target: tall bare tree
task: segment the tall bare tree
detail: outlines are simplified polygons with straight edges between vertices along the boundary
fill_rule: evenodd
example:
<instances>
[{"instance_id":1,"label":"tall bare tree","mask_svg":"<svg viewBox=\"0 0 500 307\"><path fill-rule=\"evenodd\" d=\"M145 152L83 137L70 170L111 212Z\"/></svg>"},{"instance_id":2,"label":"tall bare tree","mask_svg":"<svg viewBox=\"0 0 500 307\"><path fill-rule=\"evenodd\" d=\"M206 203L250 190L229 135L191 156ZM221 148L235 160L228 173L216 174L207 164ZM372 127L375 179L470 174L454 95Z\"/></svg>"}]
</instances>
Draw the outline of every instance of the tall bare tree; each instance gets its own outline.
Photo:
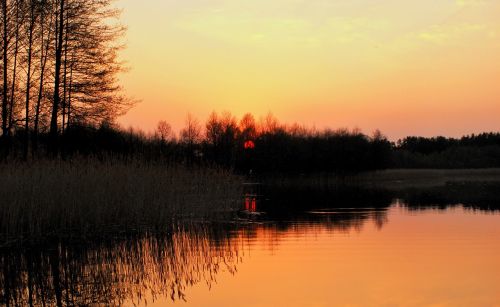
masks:
<instances>
[{"instance_id":1,"label":"tall bare tree","mask_svg":"<svg viewBox=\"0 0 500 307\"><path fill-rule=\"evenodd\" d=\"M38 148L38 138L43 99L45 95L46 87L47 64L49 60L53 38L53 25L55 21L55 17L52 13L53 3L49 1L41 2L38 7L40 16L39 21L39 38L38 42L39 46L39 61L38 66L39 74L38 92L34 111L35 113L33 127L33 153L36 153Z\"/></svg>"},{"instance_id":2,"label":"tall bare tree","mask_svg":"<svg viewBox=\"0 0 500 307\"><path fill-rule=\"evenodd\" d=\"M57 138L58 132L58 120L60 100L60 91L61 69L63 50L64 24L64 18L66 6L65 7L66 0L58 0L58 7L56 27L56 39L55 60L54 83L54 91L52 109L50 127L50 132L51 142L54 147Z\"/></svg>"},{"instance_id":3,"label":"tall bare tree","mask_svg":"<svg viewBox=\"0 0 500 307\"><path fill-rule=\"evenodd\" d=\"M5 138L8 134L8 101L8 69L9 65L8 58L9 45L10 41L9 36L9 27L8 4L7 0L1 0L2 12L2 75L3 79L2 94L2 136Z\"/></svg>"},{"instance_id":4,"label":"tall bare tree","mask_svg":"<svg viewBox=\"0 0 500 307\"><path fill-rule=\"evenodd\" d=\"M199 120L195 118L192 114L188 114L185 121L185 126L180 132L180 138L181 142L188 146L188 148L192 148L192 146L201 141L201 126Z\"/></svg>"},{"instance_id":5,"label":"tall bare tree","mask_svg":"<svg viewBox=\"0 0 500 307\"><path fill-rule=\"evenodd\" d=\"M29 143L30 137L29 130L30 110L31 88L32 84L31 83L32 71L33 39L34 33L37 16L37 10L36 5L33 0L29 0L29 17L27 33L28 38L27 49L27 63L26 80L25 103L25 130L24 159L27 160L29 152Z\"/></svg>"},{"instance_id":6,"label":"tall bare tree","mask_svg":"<svg viewBox=\"0 0 500 307\"><path fill-rule=\"evenodd\" d=\"M97 126L103 122L111 122L126 111L131 104L121 93L121 89L118 83L118 76L124 69L124 65L119 59L118 55L123 46L120 40L126 29L117 22L120 12L112 7L113 0L0 0L0 27L2 60L0 60L1 129L2 139L6 140L14 133L19 130L25 133L23 155L27 159L31 134L33 153L37 151L39 133L49 133L51 144L56 145L59 134L64 132L74 124Z\"/></svg>"}]
</instances>

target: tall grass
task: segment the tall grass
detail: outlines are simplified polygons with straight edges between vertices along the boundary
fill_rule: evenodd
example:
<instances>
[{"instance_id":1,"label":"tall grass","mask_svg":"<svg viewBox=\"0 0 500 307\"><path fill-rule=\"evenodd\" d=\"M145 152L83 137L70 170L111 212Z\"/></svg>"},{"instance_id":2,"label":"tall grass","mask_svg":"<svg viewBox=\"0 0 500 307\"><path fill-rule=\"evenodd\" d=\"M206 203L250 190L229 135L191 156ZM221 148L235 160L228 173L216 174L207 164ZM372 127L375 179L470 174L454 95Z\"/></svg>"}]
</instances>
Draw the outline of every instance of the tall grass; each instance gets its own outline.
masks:
<instances>
[{"instance_id":1,"label":"tall grass","mask_svg":"<svg viewBox=\"0 0 500 307\"><path fill-rule=\"evenodd\" d=\"M140 161L124 162L113 160L105 162L78 159L70 161L42 161L31 164L0 164L0 246L8 244L13 241L37 239L49 236L87 236L118 231L123 232L132 231L142 228L158 228L176 218L191 217L206 218L235 209L241 197L241 178L223 170L207 168L192 168Z\"/></svg>"}]
</instances>

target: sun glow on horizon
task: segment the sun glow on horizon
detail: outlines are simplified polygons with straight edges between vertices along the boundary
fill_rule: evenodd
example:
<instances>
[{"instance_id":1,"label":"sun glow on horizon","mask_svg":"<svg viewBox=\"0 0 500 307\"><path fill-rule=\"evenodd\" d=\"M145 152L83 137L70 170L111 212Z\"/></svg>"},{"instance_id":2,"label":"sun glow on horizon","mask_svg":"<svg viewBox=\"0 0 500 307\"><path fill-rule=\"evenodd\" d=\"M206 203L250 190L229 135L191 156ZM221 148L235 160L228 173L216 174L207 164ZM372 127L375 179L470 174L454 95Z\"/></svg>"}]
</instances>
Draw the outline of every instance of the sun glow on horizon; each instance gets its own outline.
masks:
<instances>
[{"instance_id":1,"label":"sun glow on horizon","mask_svg":"<svg viewBox=\"0 0 500 307\"><path fill-rule=\"evenodd\" d=\"M500 67L499 62L500 42L500 3L490 0L402 1L396 2L384 0L323 1L280 0L272 1L212 0L206 1L196 0L176 1L150 0L143 2L132 0L118 0L117 5L124 9L123 23L128 26L127 49L122 56L133 69L121 79L126 92L143 101L120 120L121 124L153 130L159 120L167 120L177 129L183 126L185 114L190 112L204 121L212 110L220 111L227 110L239 117L249 111L258 117L273 112L282 122L295 122L318 127L360 127L366 134L378 128L393 139L409 135L444 135L455 136L483 131L500 130Z\"/></svg>"}]
</instances>

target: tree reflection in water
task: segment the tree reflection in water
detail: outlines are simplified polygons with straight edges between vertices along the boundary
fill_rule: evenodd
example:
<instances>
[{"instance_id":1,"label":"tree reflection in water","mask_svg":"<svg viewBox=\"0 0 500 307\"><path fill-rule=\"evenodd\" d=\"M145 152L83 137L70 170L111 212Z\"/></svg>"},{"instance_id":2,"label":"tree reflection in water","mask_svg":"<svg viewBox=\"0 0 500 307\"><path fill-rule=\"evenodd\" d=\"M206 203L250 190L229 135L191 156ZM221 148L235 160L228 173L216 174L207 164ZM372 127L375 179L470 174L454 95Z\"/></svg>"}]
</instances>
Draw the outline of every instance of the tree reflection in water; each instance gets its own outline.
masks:
<instances>
[{"instance_id":1,"label":"tree reflection in water","mask_svg":"<svg viewBox=\"0 0 500 307\"><path fill-rule=\"evenodd\" d=\"M147 297L169 297L173 300L185 300L185 289L199 282L206 282L209 286L213 283L218 272L224 270L234 273L241 258L236 242L218 235L216 230L204 224L176 226L170 231L161 235L148 235L92 244L71 244L57 243L49 247L19 251L3 252L0 259L2 273L0 278L1 302L7 306L65 306L102 305L120 305L127 301L131 301L137 304L146 303Z\"/></svg>"},{"instance_id":2,"label":"tree reflection in water","mask_svg":"<svg viewBox=\"0 0 500 307\"><path fill-rule=\"evenodd\" d=\"M71 306L94 305L121 305L128 301L138 305L146 304L152 299L188 300L187 289L203 281L209 288L215 283L218 272L225 271L235 275L238 263L243 261L244 251L260 231L264 233L263 239L270 246L278 246L283 234L287 233L324 231L347 232L361 228L366 221L371 220L381 226L385 221L384 211L367 209L324 212L311 212L298 216L296 220L277 222L256 222L252 220L241 220L231 223L191 223L178 225L161 234L134 236L111 240L88 243L71 244L59 242L22 250L1 251L0 264L2 271L0 276L1 302L7 306Z\"/></svg>"},{"instance_id":3,"label":"tree reflection in water","mask_svg":"<svg viewBox=\"0 0 500 307\"><path fill-rule=\"evenodd\" d=\"M297 237L302 234L335 233L348 233L362 230L366 223L371 221L379 230L388 222L387 211L391 204L419 210L457 204L467 208L486 210L498 210L497 186L482 185L467 190L463 187L446 187L445 192L438 190L399 193L350 191L344 194L295 189L274 194L268 193L263 197L257 193L252 193L242 200L242 215L229 222L175 222L163 232L116 236L98 240L48 241L40 245L14 249L0 249L0 305L13 306L78 306L99 305L110 306L128 304L144 305L154 300L189 300L189 288L200 283L206 283L208 288L213 286L219 273L224 271L234 275L246 252L257 241L264 246L279 248L281 242L289 235ZM267 194L273 200L268 201ZM480 188L482 193L475 193Z\"/></svg>"}]
</instances>

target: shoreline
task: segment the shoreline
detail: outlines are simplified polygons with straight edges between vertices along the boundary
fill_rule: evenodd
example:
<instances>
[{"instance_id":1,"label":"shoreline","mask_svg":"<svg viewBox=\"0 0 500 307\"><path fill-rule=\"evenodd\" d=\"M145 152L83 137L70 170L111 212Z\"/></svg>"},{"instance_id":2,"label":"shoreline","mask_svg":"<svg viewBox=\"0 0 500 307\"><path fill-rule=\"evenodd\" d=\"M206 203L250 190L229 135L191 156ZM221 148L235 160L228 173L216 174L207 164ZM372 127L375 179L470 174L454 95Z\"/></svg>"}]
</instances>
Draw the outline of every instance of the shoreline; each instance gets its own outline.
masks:
<instances>
[{"instance_id":1,"label":"shoreline","mask_svg":"<svg viewBox=\"0 0 500 307\"><path fill-rule=\"evenodd\" d=\"M354 176L360 183L372 186L391 189L412 188L435 187L444 186L448 184L478 183L485 182L500 182L500 168L489 168L485 169L392 169L377 171L361 174Z\"/></svg>"}]
</instances>

